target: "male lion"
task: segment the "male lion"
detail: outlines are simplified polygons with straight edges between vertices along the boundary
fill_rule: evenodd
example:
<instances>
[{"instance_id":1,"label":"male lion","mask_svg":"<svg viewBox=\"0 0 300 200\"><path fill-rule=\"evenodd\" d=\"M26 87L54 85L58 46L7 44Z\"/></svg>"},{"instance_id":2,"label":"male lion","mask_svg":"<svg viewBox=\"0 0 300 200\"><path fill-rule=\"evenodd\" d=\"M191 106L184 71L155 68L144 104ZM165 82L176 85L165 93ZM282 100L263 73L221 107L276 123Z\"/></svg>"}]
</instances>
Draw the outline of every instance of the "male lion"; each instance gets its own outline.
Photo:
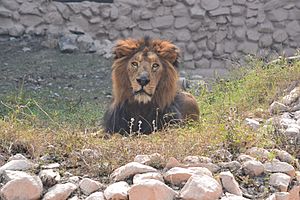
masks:
<instances>
[{"instance_id":1,"label":"male lion","mask_svg":"<svg viewBox=\"0 0 300 200\"><path fill-rule=\"evenodd\" d=\"M177 82L178 80L178 75L175 68L177 64L179 55L179 49L173 44L167 41L157 39L153 40L147 37L139 40L129 39L118 41L114 49L115 58L112 67L113 99L112 103L104 115L104 125L106 131L112 133L116 132L129 134L133 132L142 133L149 133L161 129L167 124L176 122L180 122L186 119L190 119L197 120L199 116L199 109L195 98L190 94L179 90Z\"/></svg>"}]
</instances>

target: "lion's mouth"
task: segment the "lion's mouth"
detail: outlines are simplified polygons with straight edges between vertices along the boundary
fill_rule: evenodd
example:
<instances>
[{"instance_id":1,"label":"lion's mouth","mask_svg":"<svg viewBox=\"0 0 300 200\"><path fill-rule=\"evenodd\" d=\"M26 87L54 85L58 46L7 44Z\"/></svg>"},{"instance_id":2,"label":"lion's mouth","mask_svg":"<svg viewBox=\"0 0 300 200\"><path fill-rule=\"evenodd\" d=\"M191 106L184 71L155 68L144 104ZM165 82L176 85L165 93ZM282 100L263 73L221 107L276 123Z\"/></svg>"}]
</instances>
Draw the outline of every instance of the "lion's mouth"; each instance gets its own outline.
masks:
<instances>
[{"instance_id":1,"label":"lion's mouth","mask_svg":"<svg viewBox=\"0 0 300 200\"><path fill-rule=\"evenodd\" d=\"M142 88L140 90L136 91L134 91L134 95L145 94L150 97L152 97L152 94L149 93Z\"/></svg>"}]
</instances>

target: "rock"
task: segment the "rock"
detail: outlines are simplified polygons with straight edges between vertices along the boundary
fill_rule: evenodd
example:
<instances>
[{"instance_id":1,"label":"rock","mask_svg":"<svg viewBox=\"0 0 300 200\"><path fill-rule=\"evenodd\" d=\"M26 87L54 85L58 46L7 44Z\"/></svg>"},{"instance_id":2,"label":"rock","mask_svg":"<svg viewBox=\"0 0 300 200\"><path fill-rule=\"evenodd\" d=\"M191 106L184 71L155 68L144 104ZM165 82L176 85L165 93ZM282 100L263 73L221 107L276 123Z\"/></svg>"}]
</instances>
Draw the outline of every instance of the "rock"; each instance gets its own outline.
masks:
<instances>
[{"instance_id":1,"label":"rock","mask_svg":"<svg viewBox=\"0 0 300 200\"><path fill-rule=\"evenodd\" d=\"M43 165L40 167L43 169L56 169L60 167L60 164L58 163L49 163L51 164Z\"/></svg>"},{"instance_id":2,"label":"rock","mask_svg":"<svg viewBox=\"0 0 300 200\"><path fill-rule=\"evenodd\" d=\"M154 153L150 155L138 155L134 158L134 162L136 162L147 165L154 167L162 167L165 163L164 158L158 153Z\"/></svg>"},{"instance_id":3,"label":"rock","mask_svg":"<svg viewBox=\"0 0 300 200\"><path fill-rule=\"evenodd\" d=\"M283 42L288 39L288 35L286 31L284 30L278 29L280 30L276 30L273 34L273 37L274 41L279 43Z\"/></svg>"},{"instance_id":4,"label":"rock","mask_svg":"<svg viewBox=\"0 0 300 200\"><path fill-rule=\"evenodd\" d=\"M226 169L233 172L238 171L240 169L241 169L242 166L241 165L238 161L232 161L228 162L222 162L217 164L223 169Z\"/></svg>"},{"instance_id":5,"label":"rock","mask_svg":"<svg viewBox=\"0 0 300 200\"><path fill-rule=\"evenodd\" d=\"M135 162L131 162L127 164L118 168L111 174L110 178L115 182L119 181L124 180L127 178L136 174L139 174L149 172L157 172L157 170L155 168L145 165Z\"/></svg>"},{"instance_id":6,"label":"rock","mask_svg":"<svg viewBox=\"0 0 300 200\"><path fill-rule=\"evenodd\" d=\"M132 28L137 25L128 17L126 16L121 16L115 21L114 26L115 28L120 31L130 28Z\"/></svg>"},{"instance_id":7,"label":"rock","mask_svg":"<svg viewBox=\"0 0 300 200\"><path fill-rule=\"evenodd\" d=\"M94 192L101 188L102 187L103 187L101 183L88 178L85 178L81 180L79 184L79 187L83 193L83 194L88 195L89 195Z\"/></svg>"},{"instance_id":8,"label":"rock","mask_svg":"<svg viewBox=\"0 0 300 200\"><path fill-rule=\"evenodd\" d=\"M200 60L195 62L195 67L198 68L210 68L210 61L208 59L204 58L200 59Z\"/></svg>"},{"instance_id":9,"label":"rock","mask_svg":"<svg viewBox=\"0 0 300 200\"><path fill-rule=\"evenodd\" d=\"M24 171L29 170L34 168L34 164L30 161L26 160L12 160L8 162L4 165L0 167L0 174L1 174L6 170L15 170Z\"/></svg>"},{"instance_id":10,"label":"rock","mask_svg":"<svg viewBox=\"0 0 300 200\"><path fill-rule=\"evenodd\" d=\"M283 97L282 102L284 104L287 106L291 106L294 103L300 98L300 87L297 87L295 88L287 95Z\"/></svg>"},{"instance_id":11,"label":"rock","mask_svg":"<svg viewBox=\"0 0 300 200\"><path fill-rule=\"evenodd\" d=\"M35 27L43 23L44 22L43 18L35 15L25 15L20 18L20 23L26 27Z\"/></svg>"},{"instance_id":12,"label":"rock","mask_svg":"<svg viewBox=\"0 0 300 200\"><path fill-rule=\"evenodd\" d=\"M291 177L285 174L281 173L275 173L270 176L269 184L279 189L281 193L282 192L287 192L288 187L291 181Z\"/></svg>"},{"instance_id":13,"label":"rock","mask_svg":"<svg viewBox=\"0 0 300 200\"><path fill-rule=\"evenodd\" d=\"M277 192L275 193L266 199L267 200L289 200L289 193L287 192Z\"/></svg>"},{"instance_id":14,"label":"rock","mask_svg":"<svg viewBox=\"0 0 300 200\"><path fill-rule=\"evenodd\" d=\"M211 16L215 17L221 15L229 15L230 13L230 9L227 7L220 7L220 8L213 10L209 11L210 16Z\"/></svg>"},{"instance_id":15,"label":"rock","mask_svg":"<svg viewBox=\"0 0 300 200\"><path fill-rule=\"evenodd\" d=\"M249 161L245 161L242 165L242 169L244 170L245 174L247 174L251 176L258 176L262 174L263 172L264 174L264 165L259 161L251 160L247 160Z\"/></svg>"},{"instance_id":16,"label":"rock","mask_svg":"<svg viewBox=\"0 0 300 200\"><path fill-rule=\"evenodd\" d=\"M183 165L179 163L179 162L176 158L172 157L170 157L165 167L165 169L170 169L174 167L179 167L183 166Z\"/></svg>"},{"instance_id":17,"label":"rock","mask_svg":"<svg viewBox=\"0 0 300 200\"><path fill-rule=\"evenodd\" d=\"M111 200L109 199L120 200L127 200L128 198L128 191L130 187L125 181L120 181L122 182L117 182L110 185L104 190L104 195L106 199Z\"/></svg>"},{"instance_id":18,"label":"rock","mask_svg":"<svg viewBox=\"0 0 300 200\"><path fill-rule=\"evenodd\" d=\"M20 154L16 154L12 156L8 159L8 161L17 160L28 160L24 155Z\"/></svg>"},{"instance_id":19,"label":"rock","mask_svg":"<svg viewBox=\"0 0 300 200\"><path fill-rule=\"evenodd\" d=\"M234 194L238 196L242 196L242 192L237 181L235 179L233 175L230 171L225 171L227 172L222 172L220 173L220 177L223 188L227 191L232 194Z\"/></svg>"},{"instance_id":20,"label":"rock","mask_svg":"<svg viewBox=\"0 0 300 200\"><path fill-rule=\"evenodd\" d=\"M219 7L220 3L219 0L202 0L201 3L201 7L206 10L208 11L213 10Z\"/></svg>"},{"instance_id":21,"label":"rock","mask_svg":"<svg viewBox=\"0 0 300 200\"><path fill-rule=\"evenodd\" d=\"M13 0L3 0L1 1L3 6L8 9L14 11L18 10L20 6L18 2Z\"/></svg>"},{"instance_id":22,"label":"rock","mask_svg":"<svg viewBox=\"0 0 300 200\"><path fill-rule=\"evenodd\" d=\"M165 28L169 28L172 25L174 21L174 17L171 15L165 15L167 16L163 16L155 17L152 21L152 23L151 21L153 27L156 28L160 28L158 29L163 28L161 29Z\"/></svg>"},{"instance_id":23,"label":"rock","mask_svg":"<svg viewBox=\"0 0 300 200\"><path fill-rule=\"evenodd\" d=\"M221 200L250 200L247 198L245 198L241 196L233 195L235 194L225 193L225 196L222 197Z\"/></svg>"},{"instance_id":24,"label":"rock","mask_svg":"<svg viewBox=\"0 0 300 200\"><path fill-rule=\"evenodd\" d=\"M186 27L190 22L191 19L188 17L176 17L175 20L174 27L177 28L177 29Z\"/></svg>"},{"instance_id":25,"label":"rock","mask_svg":"<svg viewBox=\"0 0 300 200\"><path fill-rule=\"evenodd\" d=\"M283 150L279 150L275 149L274 151L279 159L280 161L289 163L291 164L294 160L293 156L287 152Z\"/></svg>"},{"instance_id":26,"label":"rock","mask_svg":"<svg viewBox=\"0 0 300 200\"><path fill-rule=\"evenodd\" d=\"M290 22L286 25L286 30L288 34L289 35L293 37L297 36L300 32L300 27L299 23L295 20Z\"/></svg>"},{"instance_id":27,"label":"rock","mask_svg":"<svg viewBox=\"0 0 300 200\"><path fill-rule=\"evenodd\" d=\"M297 127L288 127L285 131L284 133L287 137L291 138L295 138L299 137L300 131Z\"/></svg>"},{"instance_id":28,"label":"rock","mask_svg":"<svg viewBox=\"0 0 300 200\"><path fill-rule=\"evenodd\" d=\"M175 34L178 41L185 42L189 41L191 38L191 32L187 29L182 29L178 31L177 30Z\"/></svg>"},{"instance_id":29,"label":"rock","mask_svg":"<svg viewBox=\"0 0 300 200\"><path fill-rule=\"evenodd\" d=\"M206 169L204 168L198 168L198 171L195 167L193 168L186 168L174 167L166 172L164 175L164 179L168 182L174 185L183 185L191 176L195 174L200 175L209 174L212 178L212 175L210 171L201 171L201 169Z\"/></svg>"},{"instance_id":30,"label":"rock","mask_svg":"<svg viewBox=\"0 0 300 200\"><path fill-rule=\"evenodd\" d=\"M174 16L178 17L183 16L187 16L189 15L189 11L187 7L183 4L181 3L177 3L177 5L172 8L172 12Z\"/></svg>"},{"instance_id":31,"label":"rock","mask_svg":"<svg viewBox=\"0 0 300 200\"><path fill-rule=\"evenodd\" d=\"M278 161L271 161L273 162L268 162L264 164L264 165L266 172L275 173L279 172L282 173L288 174L289 176L294 177L295 175L295 168L291 165L287 163Z\"/></svg>"},{"instance_id":32,"label":"rock","mask_svg":"<svg viewBox=\"0 0 300 200\"><path fill-rule=\"evenodd\" d=\"M149 173L137 174L133 177L133 184L135 184L145 181L143 180L154 179L160 181L164 183L164 181L163 177L160 173L156 172L147 172Z\"/></svg>"},{"instance_id":33,"label":"rock","mask_svg":"<svg viewBox=\"0 0 300 200\"><path fill-rule=\"evenodd\" d=\"M247 37L250 41L254 41L254 42L258 41L260 37L260 33L256 32L258 31L252 30L247 30Z\"/></svg>"},{"instance_id":34,"label":"rock","mask_svg":"<svg viewBox=\"0 0 300 200\"><path fill-rule=\"evenodd\" d=\"M205 10L201 9L198 5L194 5L190 10L190 12L191 18L198 19L203 19L205 16L205 12L206 14Z\"/></svg>"},{"instance_id":35,"label":"rock","mask_svg":"<svg viewBox=\"0 0 300 200\"><path fill-rule=\"evenodd\" d=\"M42 16L42 15L39 10L38 7L39 6L37 2L25 2L20 6L19 11L19 13L22 14L33 15Z\"/></svg>"},{"instance_id":36,"label":"rock","mask_svg":"<svg viewBox=\"0 0 300 200\"><path fill-rule=\"evenodd\" d=\"M39 176L44 186L49 187L50 187L58 183L58 182L61 178L59 173L54 171L52 170L54 169L48 169L40 171Z\"/></svg>"},{"instance_id":37,"label":"rock","mask_svg":"<svg viewBox=\"0 0 300 200\"><path fill-rule=\"evenodd\" d=\"M25 29L23 25L19 24L18 24L8 29L8 31L9 35L15 37L19 37L23 35L25 31Z\"/></svg>"},{"instance_id":38,"label":"rock","mask_svg":"<svg viewBox=\"0 0 300 200\"><path fill-rule=\"evenodd\" d=\"M246 155L247 154L251 156L260 160L267 160L269 157L270 153L269 151L262 148L253 147L249 149L246 151Z\"/></svg>"},{"instance_id":39,"label":"rock","mask_svg":"<svg viewBox=\"0 0 300 200\"><path fill-rule=\"evenodd\" d=\"M184 199L193 200L215 200L217 199L221 196L222 192L222 188L220 184L214 179L206 175L202 176L196 175L194 175L190 177L188 181L185 185L180 192L180 198Z\"/></svg>"},{"instance_id":40,"label":"rock","mask_svg":"<svg viewBox=\"0 0 300 200\"><path fill-rule=\"evenodd\" d=\"M262 33L273 33L274 29L274 28L271 22L267 21L261 24L260 25L258 31Z\"/></svg>"},{"instance_id":41,"label":"rock","mask_svg":"<svg viewBox=\"0 0 300 200\"><path fill-rule=\"evenodd\" d=\"M246 124L252 128L254 129L252 130L256 130L260 128L260 123L259 122L255 120L250 118L246 118L245 120L245 124Z\"/></svg>"},{"instance_id":42,"label":"rock","mask_svg":"<svg viewBox=\"0 0 300 200\"><path fill-rule=\"evenodd\" d=\"M268 15L267 15L270 21L278 22L283 21L287 19L288 19L288 12L286 12L286 10L282 8L278 8L280 9L275 9L270 11L269 13L268 11Z\"/></svg>"},{"instance_id":43,"label":"rock","mask_svg":"<svg viewBox=\"0 0 300 200\"><path fill-rule=\"evenodd\" d=\"M43 186L41 180L36 176L32 176L24 172L12 171L7 170L5 173L5 176L10 178L12 180L10 180L2 187L0 191L0 195L1 199L11 200L16 199L40 199L42 195L43 190Z\"/></svg>"},{"instance_id":44,"label":"rock","mask_svg":"<svg viewBox=\"0 0 300 200\"><path fill-rule=\"evenodd\" d=\"M259 40L259 46L262 47L270 47L272 44L273 40L271 35L263 35Z\"/></svg>"},{"instance_id":45,"label":"rock","mask_svg":"<svg viewBox=\"0 0 300 200\"><path fill-rule=\"evenodd\" d=\"M176 0L162 0L163 5L166 6L172 6L176 5Z\"/></svg>"},{"instance_id":46,"label":"rock","mask_svg":"<svg viewBox=\"0 0 300 200\"><path fill-rule=\"evenodd\" d=\"M96 52L96 47L94 41L91 36L84 34L86 35L80 35L77 39L78 46L80 51L87 53L92 53Z\"/></svg>"},{"instance_id":47,"label":"rock","mask_svg":"<svg viewBox=\"0 0 300 200\"><path fill-rule=\"evenodd\" d=\"M176 192L166 185L160 181L152 179L150 179L138 183L133 185L128 191L129 197L130 200L142 200L140 199L147 200L173 200L177 194Z\"/></svg>"},{"instance_id":48,"label":"rock","mask_svg":"<svg viewBox=\"0 0 300 200\"><path fill-rule=\"evenodd\" d=\"M88 196L85 200L105 200L105 198L103 192L96 192Z\"/></svg>"},{"instance_id":49,"label":"rock","mask_svg":"<svg viewBox=\"0 0 300 200\"><path fill-rule=\"evenodd\" d=\"M294 186L289 192L289 199L292 200L300 200L300 186Z\"/></svg>"},{"instance_id":50,"label":"rock","mask_svg":"<svg viewBox=\"0 0 300 200\"><path fill-rule=\"evenodd\" d=\"M242 163L250 160L254 160L256 159L251 156L244 154L242 154L238 156L237 161L241 162Z\"/></svg>"},{"instance_id":51,"label":"rock","mask_svg":"<svg viewBox=\"0 0 300 200\"><path fill-rule=\"evenodd\" d=\"M68 198L71 193L77 189L77 186L75 184L71 183L66 183L64 184L57 184L50 188L48 191L44 196L42 200L64 200Z\"/></svg>"},{"instance_id":52,"label":"rock","mask_svg":"<svg viewBox=\"0 0 300 200\"><path fill-rule=\"evenodd\" d=\"M76 45L76 40L78 36L74 34L68 34L70 35L65 35L59 39L58 43L60 51L63 53L72 53L78 50L78 47Z\"/></svg>"}]
</instances>

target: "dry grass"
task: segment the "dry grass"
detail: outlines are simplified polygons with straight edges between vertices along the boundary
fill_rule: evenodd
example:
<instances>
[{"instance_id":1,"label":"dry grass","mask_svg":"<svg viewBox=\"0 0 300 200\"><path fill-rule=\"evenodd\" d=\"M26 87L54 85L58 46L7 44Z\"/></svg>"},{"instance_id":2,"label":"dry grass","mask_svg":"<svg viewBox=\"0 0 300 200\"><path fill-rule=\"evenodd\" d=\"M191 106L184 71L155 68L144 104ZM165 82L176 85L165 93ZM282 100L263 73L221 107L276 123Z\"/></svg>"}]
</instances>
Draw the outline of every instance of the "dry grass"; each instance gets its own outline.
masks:
<instances>
[{"instance_id":1,"label":"dry grass","mask_svg":"<svg viewBox=\"0 0 300 200\"><path fill-rule=\"evenodd\" d=\"M19 152L25 154L33 159L37 159L41 156L48 155L54 160L63 164L65 170L69 170L75 174L89 174L93 176L99 175L103 176L107 175L117 167L131 161L138 154L149 154L158 152L166 158L174 157L180 160L189 155L197 155L212 156L216 150L225 148L234 154L242 152L247 148L254 146L258 146L270 148L281 146L274 137L272 130L263 129L257 132L244 125L244 118L248 116L269 118L268 107L272 101L285 93L285 89L294 82L300 80L300 61L288 65L284 60L279 63L266 66L258 61L252 61L252 66L236 72L233 79L229 81L220 81L209 91L205 88L201 88L198 98L201 114L199 122L189 123L182 127L169 128L164 131L148 135L125 137L116 134L108 137L98 126L82 128L82 118L87 121L95 119L93 107L86 107L76 114L66 112L64 118L72 117L72 122L67 121L60 121L53 115L53 111L45 110L31 99L31 106L25 99L15 104L3 102L6 106L10 107L10 111L3 114L0 120L0 152L7 156ZM33 108L42 110L44 116L40 117L31 111ZM83 152L84 149L91 149L98 152L94 155L88 155ZM80 116L77 122L75 116Z\"/></svg>"}]
</instances>

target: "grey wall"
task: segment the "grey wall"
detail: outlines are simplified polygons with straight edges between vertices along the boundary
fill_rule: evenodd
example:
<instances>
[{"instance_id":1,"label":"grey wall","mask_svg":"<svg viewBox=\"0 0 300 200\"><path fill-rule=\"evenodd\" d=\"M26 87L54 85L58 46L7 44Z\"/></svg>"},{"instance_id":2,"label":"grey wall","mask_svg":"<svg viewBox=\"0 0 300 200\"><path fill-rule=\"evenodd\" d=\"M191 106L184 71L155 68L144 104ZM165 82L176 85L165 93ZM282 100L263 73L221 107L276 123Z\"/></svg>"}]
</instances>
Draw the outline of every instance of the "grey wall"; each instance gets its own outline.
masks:
<instances>
[{"instance_id":1,"label":"grey wall","mask_svg":"<svg viewBox=\"0 0 300 200\"><path fill-rule=\"evenodd\" d=\"M19 36L25 33L40 35L46 35L52 38L59 37L64 34L69 34L69 30L83 32L87 36L100 43L107 39L111 41L121 38L132 37L136 38L145 35L162 38L169 39L176 43L182 50L185 69L195 74L200 74L206 76L212 76L216 70L221 74L226 72L235 61L242 61L247 54L254 54L264 58L271 59L272 55L280 55L284 54L290 56L296 53L296 49L300 49L300 0L115 0L115 4L103 4L88 2L67 4L42 0L0 0L0 34L8 34L12 36Z\"/></svg>"}]
</instances>

